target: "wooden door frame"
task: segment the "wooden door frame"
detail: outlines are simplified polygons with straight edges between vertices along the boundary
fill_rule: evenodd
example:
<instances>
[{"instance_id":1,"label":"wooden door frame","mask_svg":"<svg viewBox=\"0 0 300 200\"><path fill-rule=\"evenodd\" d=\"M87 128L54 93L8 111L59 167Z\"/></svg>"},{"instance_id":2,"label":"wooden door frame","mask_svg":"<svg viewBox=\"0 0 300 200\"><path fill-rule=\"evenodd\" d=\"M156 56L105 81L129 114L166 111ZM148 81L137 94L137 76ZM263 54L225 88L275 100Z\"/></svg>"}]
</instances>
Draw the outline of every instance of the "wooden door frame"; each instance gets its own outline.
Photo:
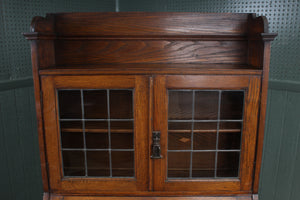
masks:
<instances>
[{"instance_id":1,"label":"wooden door frame","mask_svg":"<svg viewBox=\"0 0 300 200\"><path fill-rule=\"evenodd\" d=\"M159 75L154 78L154 131L161 131L161 149L162 159L153 160L154 164L153 170L154 178L154 191L173 191L190 192L210 194L214 194L218 193L223 194L229 194L235 192L247 192L251 194L256 142L260 91L260 76L244 76L200 75L173 75L167 76L163 75ZM168 100L167 93L167 89L231 89L236 90L241 89L245 89L244 107L242 143L240 163L240 178L236 179L220 179L214 180L208 179L188 180L190 179L167 180L166 176L167 170L167 127Z\"/></svg>"},{"instance_id":2,"label":"wooden door frame","mask_svg":"<svg viewBox=\"0 0 300 200\"><path fill-rule=\"evenodd\" d=\"M106 193L117 194L125 191L127 192L148 191L149 176L148 172L149 168L148 147L148 123L149 109L148 105L149 95L149 80L147 76L119 75L98 75L92 76L42 76L41 79L43 103L44 123L44 129L46 144L46 152L49 177L49 184L52 192L59 194L102 194ZM88 178L84 177L72 178L63 177L61 165L62 161L60 143L60 134L58 118L57 89L64 89L62 88L75 89L121 89L134 88L134 117L135 123L134 127L135 167L135 178Z\"/></svg>"}]
</instances>

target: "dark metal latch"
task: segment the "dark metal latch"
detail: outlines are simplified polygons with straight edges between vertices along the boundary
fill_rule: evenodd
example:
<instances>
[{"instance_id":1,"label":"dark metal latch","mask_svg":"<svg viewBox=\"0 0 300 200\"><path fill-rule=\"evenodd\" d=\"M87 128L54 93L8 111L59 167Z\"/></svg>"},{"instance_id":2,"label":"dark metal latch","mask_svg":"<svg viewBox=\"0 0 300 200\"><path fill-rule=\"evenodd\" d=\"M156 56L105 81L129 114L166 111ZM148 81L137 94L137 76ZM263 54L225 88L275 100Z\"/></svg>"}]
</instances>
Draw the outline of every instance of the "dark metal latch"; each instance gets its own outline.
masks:
<instances>
[{"instance_id":1,"label":"dark metal latch","mask_svg":"<svg viewBox=\"0 0 300 200\"><path fill-rule=\"evenodd\" d=\"M151 158L154 159L158 159L162 158L161 155L160 139L160 132L158 131L153 131L152 136L152 153Z\"/></svg>"}]
</instances>

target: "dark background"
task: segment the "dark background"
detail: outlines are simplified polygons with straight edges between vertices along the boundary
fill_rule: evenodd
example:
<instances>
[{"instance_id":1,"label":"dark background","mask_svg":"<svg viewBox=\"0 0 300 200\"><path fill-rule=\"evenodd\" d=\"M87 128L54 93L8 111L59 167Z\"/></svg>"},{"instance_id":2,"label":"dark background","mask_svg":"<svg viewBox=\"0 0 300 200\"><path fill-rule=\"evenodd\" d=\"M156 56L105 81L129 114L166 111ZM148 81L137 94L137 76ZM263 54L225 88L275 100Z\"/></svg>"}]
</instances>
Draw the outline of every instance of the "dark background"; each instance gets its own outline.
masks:
<instances>
[{"instance_id":1,"label":"dark background","mask_svg":"<svg viewBox=\"0 0 300 200\"><path fill-rule=\"evenodd\" d=\"M47 13L54 12L79 12L124 11L148 11L154 12L158 11L197 12L222 12L255 13L259 15L264 15L268 18L270 32L277 32L278 36L272 44L266 127L266 132L264 144L264 151L260 185L260 200L298 200L300 196L300 84L300 4L299 0L239 0L232 1L220 0L80 0L0 0L0 7L0 194L2 199L9 200L42 200L42 183L40 169L37 132L32 81L29 43L20 33L29 31L30 23L33 16L43 16Z\"/></svg>"}]
</instances>

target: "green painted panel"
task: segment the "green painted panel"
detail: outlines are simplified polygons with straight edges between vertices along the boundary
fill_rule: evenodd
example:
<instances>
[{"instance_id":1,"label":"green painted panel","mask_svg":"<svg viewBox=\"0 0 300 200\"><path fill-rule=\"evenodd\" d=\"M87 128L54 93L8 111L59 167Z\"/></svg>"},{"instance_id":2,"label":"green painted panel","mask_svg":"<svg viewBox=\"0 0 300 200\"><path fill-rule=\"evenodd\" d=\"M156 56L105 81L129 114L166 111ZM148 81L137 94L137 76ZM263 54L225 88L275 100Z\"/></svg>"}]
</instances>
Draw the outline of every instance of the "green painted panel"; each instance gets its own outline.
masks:
<instances>
[{"instance_id":1,"label":"green painted panel","mask_svg":"<svg viewBox=\"0 0 300 200\"><path fill-rule=\"evenodd\" d=\"M293 179L291 183L292 185L292 187L290 196L290 200L294 200L299 199L300 195L300 169L300 137L298 137L297 149L296 150L297 152L295 160L295 167L293 175ZM296 134L300 135L300 128L297 129L299 130L295 130ZM299 116L298 118L300 118Z\"/></svg>"},{"instance_id":2,"label":"green painted panel","mask_svg":"<svg viewBox=\"0 0 300 200\"><path fill-rule=\"evenodd\" d=\"M10 199L22 199L22 195L21 195L23 188L24 173L20 167L22 157L22 153L20 147L18 139L17 112L15 105L14 91L5 91L7 92L2 92L0 97L1 99L1 124L3 131L1 133L3 140L5 144L4 151L7 156L6 165L7 169L3 172L8 172L9 176L8 184L2 188L1 194L5 194L9 191L12 198Z\"/></svg>"},{"instance_id":3,"label":"green painted panel","mask_svg":"<svg viewBox=\"0 0 300 200\"><path fill-rule=\"evenodd\" d=\"M1 182L0 192L5 198L3 199L16 200L29 200L42 199L42 180L41 176L38 143L38 139L36 121L36 116L34 106L33 91L33 87L25 87L13 90L9 90L0 92L0 124L1 128L0 139L0 150L1 166L0 164Z\"/></svg>"},{"instance_id":4,"label":"green painted panel","mask_svg":"<svg viewBox=\"0 0 300 200\"><path fill-rule=\"evenodd\" d=\"M2 118L6 117L1 114L2 112L3 114L5 109L4 107L6 104L7 98L4 97L6 96L12 98L13 96L13 91L8 91L4 92L0 92L0 164L0 177L1 175L0 183L0 192L3 199L15 199L14 189L12 186L13 182L10 176L14 173L9 169L9 161L10 157L6 141L5 126L4 127L5 120Z\"/></svg>"},{"instance_id":5,"label":"green painted panel","mask_svg":"<svg viewBox=\"0 0 300 200\"><path fill-rule=\"evenodd\" d=\"M7 79L7 76L5 77L6 79L2 81L0 79L0 91L9 90L11 90L17 88L21 88L33 86L33 81L32 77L28 77L20 78L16 80L11 80Z\"/></svg>"},{"instance_id":6,"label":"green painted panel","mask_svg":"<svg viewBox=\"0 0 300 200\"><path fill-rule=\"evenodd\" d=\"M269 90L267 120L266 125L263 160L262 165L260 185L260 200L299 200L300 176L300 118L300 93L291 91L271 89L273 90Z\"/></svg>"},{"instance_id":7,"label":"green painted panel","mask_svg":"<svg viewBox=\"0 0 300 200\"><path fill-rule=\"evenodd\" d=\"M24 194L24 199L36 199L38 196L41 200L42 194L42 185L41 176L39 155L38 140L37 130L34 110L34 105L32 101L33 93L33 87L23 88L15 89L16 108L17 110L18 138L20 146L22 150L21 156L22 158L20 167L24 175L24 183L26 186L26 190L23 190Z\"/></svg>"},{"instance_id":8,"label":"green painted panel","mask_svg":"<svg viewBox=\"0 0 300 200\"><path fill-rule=\"evenodd\" d=\"M265 135L263 160L262 164L260 184L260 198L264 200L273 199L275 190L274 192L275 185L277 178L275 175L278 171L280 150L284 131L283 129L284 125L283 122L285 119L286 115L285 111L286 107L287 92L280 91L274 90L270 90L268 97L268 110L267 114Z\"/></svg>"},{"instance_id":9,"label":"green painted panel","mask_svg":"<svg viewBox=\"0 0 300 200\"><path fill-rule=\"evenodd\" d=\"M270 79L269 82L269 89L272 89L285 91L285 90L289 91L298 92L299 94L300 90L300 81L291 81L283 80L285 81L279 80L274 80Z\"/></svg>"},{"instance_id":10,"label":"green painted panel","mask_svg":"<svg viewBox=\"0 0 300 200\"><path fill-rule=\"evenodd\" d=\"M300 93L288 92L286 104L286 108L284 111L286 116L283 120L284 124L283 131L283 136L281 140L281 148L279 158L279 164L277 173L276 178L275 193L274 200L289 199L291 193L293 176L295 171L300 169L300 166L295 166L295 160L297 153L298 140L299 138L300 120L299 113L300 115Z\"/></svg>"}]
</instances>

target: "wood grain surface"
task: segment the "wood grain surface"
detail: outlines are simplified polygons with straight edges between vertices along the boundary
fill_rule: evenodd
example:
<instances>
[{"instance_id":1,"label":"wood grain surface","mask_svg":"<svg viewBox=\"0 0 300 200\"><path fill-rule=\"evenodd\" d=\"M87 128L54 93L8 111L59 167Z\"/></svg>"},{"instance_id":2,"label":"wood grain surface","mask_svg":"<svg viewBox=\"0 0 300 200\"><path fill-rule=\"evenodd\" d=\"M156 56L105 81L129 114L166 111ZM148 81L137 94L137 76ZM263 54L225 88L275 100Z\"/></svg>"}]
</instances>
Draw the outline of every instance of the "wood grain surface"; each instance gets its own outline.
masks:
<instances>
[{"instance_id":1,"label":"wood grain surface","mask_svg":"<svg viewBox=\"0 0 300 200\"><path fill-rule=\"evenodd\" d=\"M109 41L105 40L97 41L99 40L76 41L62 40L55 43L56 61L56 65L94 64L109 63L215 63L246 64L247 56L247 41L173 41L163 40L159 41L139 40L115 40Z\"/></svg>"},{"instance_id":2,"label":"wood grain surface","mask_svg":"<svg viewBox=\"0 0 300 200\"><path fill-rule=\"evenodd\" d=\"M54 15L56 23L55 25L55 29L59 35L133 35L137 36L142 35L189 35L212 34L245 34L247 31L247 26L246 22L249 14L214 13L210 14L198 13L160 13L132 12L122 12L120 13L63 13Z\"/></svg>"},{"instance_id":3,"label":"wood grain surface","mask_svg":"<svg viewBox=\"0 0 300 200\"><path fill-rule=\"evenodd\" d=\"M129 12L111 13L65 13L49 14L45 17L34 17L31 26L31 32L23 34L31 43L35 93L43 182L45 192L44 199L61 200L92 200L119 199L122 195L126 199L160 199L171 200L175 199L208 200L220 199L229 200L241 200L252 199L252 194L257 194L262 153L270 51L270 42L277 35L268 33L268 23L265 17L257 17L251 14L213 13L163 13ZM167 180L167 143L168 125L167 121L168 107L167 89L186 89L245 90L245 100L244 125L242 129L241 165L240 178L184 180L186 179ZM91 178L67 178L62 175L57 99L55 90L63 88L72 89L109 89L134 88L135 146L135 163L136 177L131 179ZM152 131L161 131L161 150L162 158L154 160L149 158L151 154L151 139ZM190 196L196 194L200 197L171 197L174 196ZM200 195L215 195L219 197L205 197ZM237 133L241 130L234 128ZM71 128L69 131L78 131ZM189 133L189 128L184 131ZM108 197L112 195L120 197ZM122 132L129 130L118 130ZM246 195L233 197L235 195Z\"/></svg>"}]
</instances>

